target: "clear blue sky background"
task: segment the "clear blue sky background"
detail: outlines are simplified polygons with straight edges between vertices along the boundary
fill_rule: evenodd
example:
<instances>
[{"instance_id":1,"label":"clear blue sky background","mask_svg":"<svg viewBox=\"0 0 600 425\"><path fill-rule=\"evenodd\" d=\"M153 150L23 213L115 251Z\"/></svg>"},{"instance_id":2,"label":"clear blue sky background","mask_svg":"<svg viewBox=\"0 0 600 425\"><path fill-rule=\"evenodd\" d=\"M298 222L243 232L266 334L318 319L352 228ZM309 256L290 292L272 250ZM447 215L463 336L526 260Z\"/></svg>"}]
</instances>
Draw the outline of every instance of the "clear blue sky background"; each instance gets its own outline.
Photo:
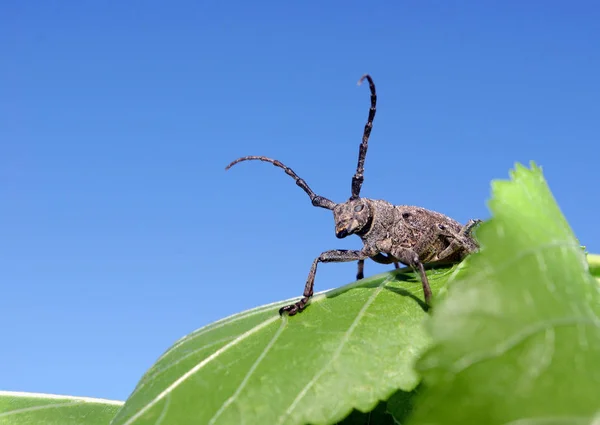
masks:
<instances>
[{"instance_id":1,"label":"clear blue sky background","mask_svg":"<svg viewBox=\"0 0 600 425\"><path fill-rule=\"evenodd\" d=\"M243 163L225 173L224 166L238 156L256 154L279 158L304 178L316 192L339 202L347 199L369 105L368 87L355 84L365 71L374 76L380 99L367 161L362 195L401 204L416 204L448 214L463 222L472 217L486 218L490 180L506 177L514 162L534 160L543 166L550 187L582 243L600 253L598 206L600 115L600 6L594 1L231 1L36 1L3 2L0 6L0 318L0 389L56 393L125 399L146 369L179 337L213 321L242 310L301 294L311 260L326 248L359 248L359 238L335 239L331 212L313 208L305 194L280 170L263 163ZM315 289L322 290L353 281L355 264L320 266ZM386 269L367 262L367 275Z\"/></svg>"}]
</instances>

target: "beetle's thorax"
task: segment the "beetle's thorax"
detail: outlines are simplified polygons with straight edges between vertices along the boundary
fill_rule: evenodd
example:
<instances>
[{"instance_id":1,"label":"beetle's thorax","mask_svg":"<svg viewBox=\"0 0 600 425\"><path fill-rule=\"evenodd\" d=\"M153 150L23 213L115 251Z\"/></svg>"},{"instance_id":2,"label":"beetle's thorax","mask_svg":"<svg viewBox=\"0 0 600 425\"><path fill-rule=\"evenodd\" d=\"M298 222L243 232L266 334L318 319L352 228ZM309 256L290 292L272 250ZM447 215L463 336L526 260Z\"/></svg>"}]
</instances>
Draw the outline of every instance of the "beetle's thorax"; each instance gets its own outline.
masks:
<instances>
[{"instance_id":1,"label":"beetle's thorax","mask_svg":"<svg viewBox=\"0 0 600 425\"><path fill-rule=\"evenodd\" d=\"M371 221L368 227L363 228L361 232L355 233L362 239L365 244L370 245L369 242L379 240L383 235L387 235L393 227L395 219L394 210L394 205L384 200L364 199L369 205L372 214Z\"/></svg>"}]
</instances>

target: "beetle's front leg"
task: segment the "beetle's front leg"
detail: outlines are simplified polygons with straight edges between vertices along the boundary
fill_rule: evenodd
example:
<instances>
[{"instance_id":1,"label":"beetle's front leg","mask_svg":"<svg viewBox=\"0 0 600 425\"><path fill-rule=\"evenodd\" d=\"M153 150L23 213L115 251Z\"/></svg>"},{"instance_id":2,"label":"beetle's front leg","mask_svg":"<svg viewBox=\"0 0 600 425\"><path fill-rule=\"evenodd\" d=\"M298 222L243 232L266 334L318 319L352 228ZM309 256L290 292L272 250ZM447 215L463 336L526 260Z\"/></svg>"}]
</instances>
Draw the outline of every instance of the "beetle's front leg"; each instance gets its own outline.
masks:
<instances>
[{"instance_id":1,"label":"beetle's front leg","mask_svg":"<svg viewBox=\"0 0 600 425\"><path fill-rule=\"evenodd\" d=\"M367 259L369 256L366 252L357 250L330 250L322 253L314 260L311 266L305 287L302 299L293 304L282 307L279 311L279 313L288 312L288 315L292 316L299 312L303 311L307 304L309 299L313 294L315 276L317 268L318 262L348 262Z\"/></svg>"}]
</instances>

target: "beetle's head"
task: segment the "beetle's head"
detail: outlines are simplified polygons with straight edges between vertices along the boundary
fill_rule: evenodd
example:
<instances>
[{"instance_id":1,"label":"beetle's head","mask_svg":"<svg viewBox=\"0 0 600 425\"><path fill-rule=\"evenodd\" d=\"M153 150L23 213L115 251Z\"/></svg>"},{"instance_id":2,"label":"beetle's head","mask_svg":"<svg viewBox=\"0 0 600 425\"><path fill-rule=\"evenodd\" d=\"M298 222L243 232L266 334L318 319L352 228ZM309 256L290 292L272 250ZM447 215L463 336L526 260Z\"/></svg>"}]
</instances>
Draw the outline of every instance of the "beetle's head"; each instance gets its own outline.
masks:
<instances>
[{"instance_id":1,"label":"beetle's head","mask_svg":"<svg viewBox=\"0 0 600 425\"><path fill-rule=\"evenodd\" d=\"M365 233L369 230L371 225L373 216L372 207L367 199L361 198L349 199L344 203L336 204L333 210L335 225L336 238L343 238L349 235Z\"/></svg>"}]
</instances>

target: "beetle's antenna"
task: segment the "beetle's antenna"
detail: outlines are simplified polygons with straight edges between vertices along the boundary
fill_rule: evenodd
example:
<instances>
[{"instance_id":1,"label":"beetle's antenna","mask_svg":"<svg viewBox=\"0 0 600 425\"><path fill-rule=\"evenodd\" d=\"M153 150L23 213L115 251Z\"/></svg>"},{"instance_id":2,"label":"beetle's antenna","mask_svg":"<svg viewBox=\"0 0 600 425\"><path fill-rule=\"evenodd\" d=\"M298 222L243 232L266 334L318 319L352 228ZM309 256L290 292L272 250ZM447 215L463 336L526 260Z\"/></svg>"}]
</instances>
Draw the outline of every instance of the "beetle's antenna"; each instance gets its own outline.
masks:
<instances>
[{"instance_id":1,"label":"beetle's antenna","mask_svg":"<svg viewBox=\"0 0 600 425\"><path fill-rule=\"evenodd\" d=\"M326 198L319 196L314 193L303 179L299 178L293 170L277 160L262 156L246 156L237 159L230 163L226 168L227 170L237 163L248 160L258 160L270 163L284 170L286 174L287 174L293 178L298 186L306 192L309 196L313 205L319 207L331 210L337 205L332 201Z\"/></svg>"},{"instance_id":2,"label":"beetle's antenna","mask_svg":"<svg viewBox=\"0 0 600 425\"><path fill-rule=\"evenodd\" d=\"M359 150L359 155L356 173L355 174L352 179L352 194L350 199L358 199L364 178L363 174L364 172L364 164L368 146L369 137L371 132L376 111L376 105L377 97L374 83L370 75L366 74L362 76L358 82L358 86L366 79L368 80L371 94L371 104L367 122L364 129L362 140Z\"/></svg>"}]
</instances>

